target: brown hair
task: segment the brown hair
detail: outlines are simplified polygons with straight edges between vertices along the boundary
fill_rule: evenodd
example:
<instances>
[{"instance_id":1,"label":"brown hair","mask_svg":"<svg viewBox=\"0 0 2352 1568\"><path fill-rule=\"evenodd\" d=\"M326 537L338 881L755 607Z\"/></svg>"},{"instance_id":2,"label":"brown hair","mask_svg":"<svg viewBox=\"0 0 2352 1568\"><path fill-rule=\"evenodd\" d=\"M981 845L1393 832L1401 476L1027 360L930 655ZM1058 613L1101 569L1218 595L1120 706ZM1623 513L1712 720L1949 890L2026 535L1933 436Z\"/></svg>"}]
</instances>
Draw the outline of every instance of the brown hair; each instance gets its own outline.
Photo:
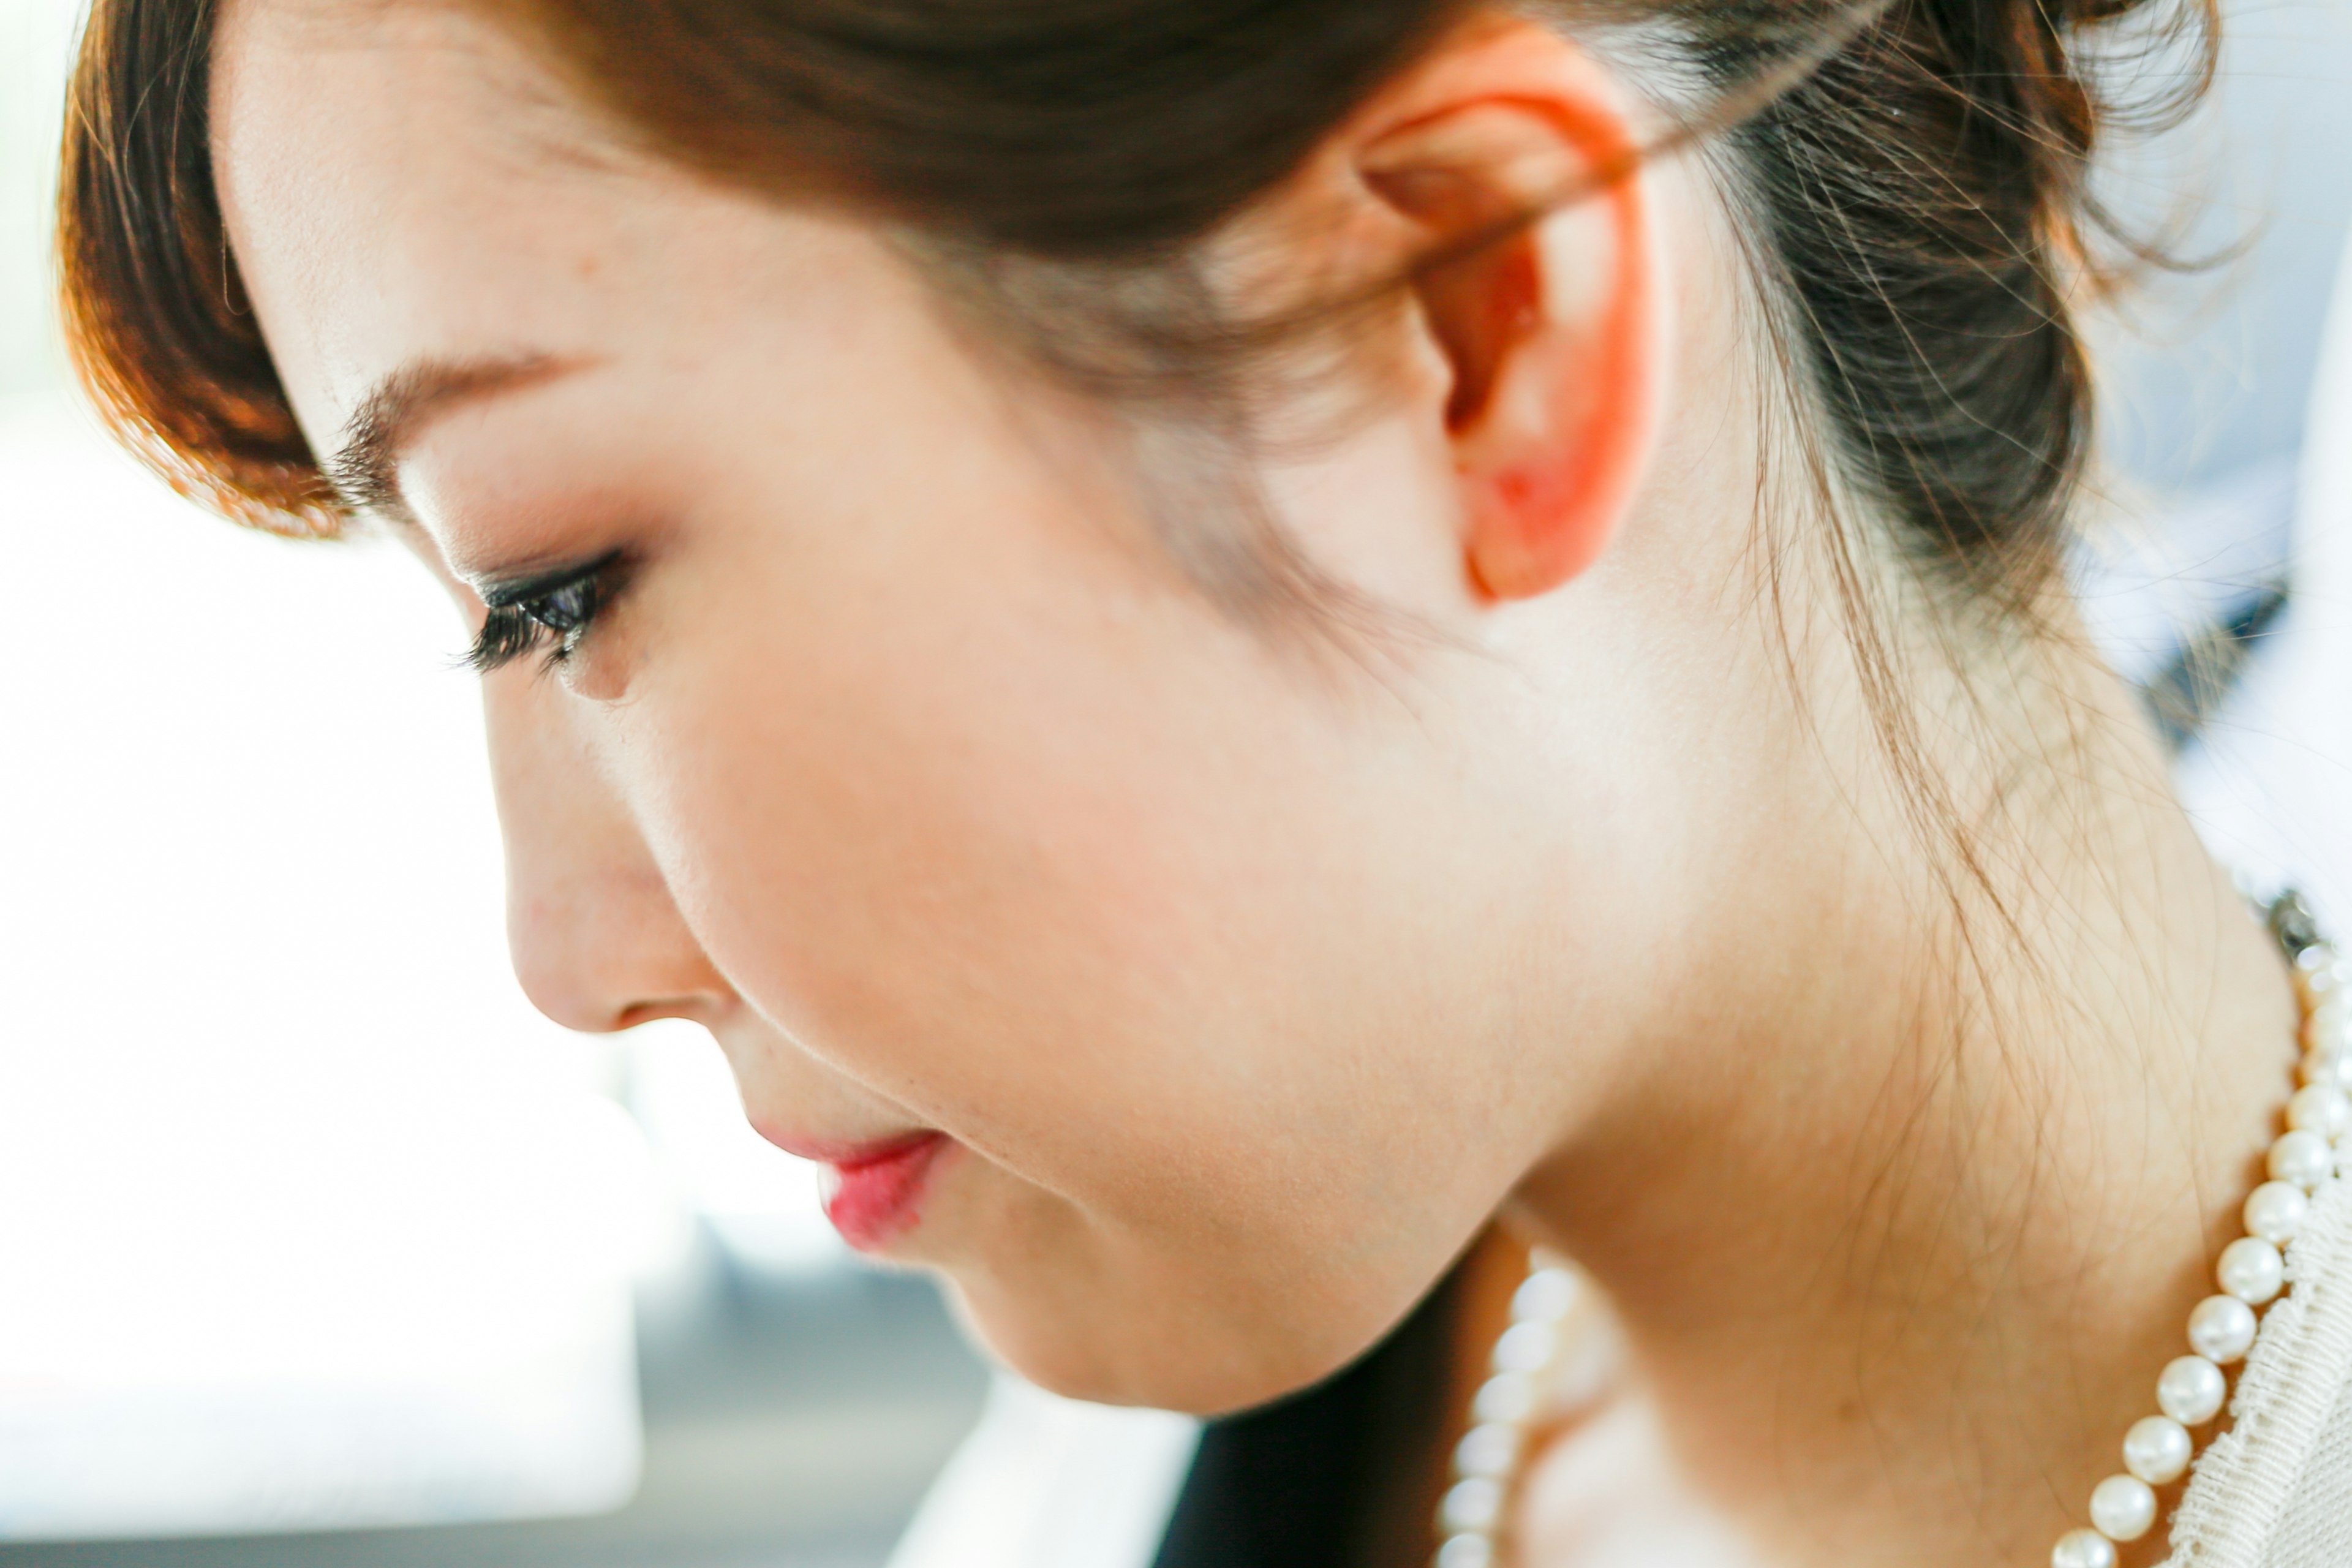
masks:
<instances>
[{"instance_id":1,"label":"brown hair","mask_svg":"<svg viewBox=\"0 0 2352 1568\"><path fill-rule=\"evenodd\" d=\"M2066 301L2099 223L2084 184L2103 109L2072 57L2074 30L2143 8L2137 0L1548 0L1562 17L1647 27L1720 102L1818 39L1832 42L1792 82L1728 125L1718 151L1748 196L1750 226L1826 426L1824 446L1842 484L1879 502L1923 557L2015 591L2047 579L2084 447L2090 390ZM530 31L614 119L660 153L750 187L862 203L960 255L1034 258L1097 279L1180 264L1188 246L1282 178L1334 123L1465 13L1464 0L471 0ZM297 426L238 280L212 182L205 101L216 0L94 0L73 79L60 196L63 296L75 363L114 429L176 487L237 518L286 531L334 532L341 507ZM1051 290L1056 308L1132 318L1151 289ZM2169 18L2211 47L2214 0L2173 0ZM1201 369L1206 336L1186 343L1177 370Z\"/></svg>"}]
</instances>

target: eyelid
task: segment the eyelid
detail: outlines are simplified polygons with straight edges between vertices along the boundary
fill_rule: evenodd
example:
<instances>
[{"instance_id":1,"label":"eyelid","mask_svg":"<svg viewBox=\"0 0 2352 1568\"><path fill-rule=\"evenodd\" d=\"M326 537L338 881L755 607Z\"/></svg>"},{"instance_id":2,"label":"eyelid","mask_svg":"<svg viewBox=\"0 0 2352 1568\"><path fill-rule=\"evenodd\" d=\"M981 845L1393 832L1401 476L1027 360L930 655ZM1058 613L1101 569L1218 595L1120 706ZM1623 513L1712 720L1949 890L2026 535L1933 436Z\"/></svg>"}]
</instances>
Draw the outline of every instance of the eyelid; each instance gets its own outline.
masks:
<instances>
[{"instance_id":1,"label":"eyelid","mask_svg":"<svg viewBox=\"0 0 2352 1568\"><path fill-rule=\"evenodd\" d=\"M482 582L475 589L485 605L492 609L511 608L536 598L540 598L608 570L620 560L622 552L616 549L593 560L535 572L520 577Z\"/></svg>"}]
</instances>

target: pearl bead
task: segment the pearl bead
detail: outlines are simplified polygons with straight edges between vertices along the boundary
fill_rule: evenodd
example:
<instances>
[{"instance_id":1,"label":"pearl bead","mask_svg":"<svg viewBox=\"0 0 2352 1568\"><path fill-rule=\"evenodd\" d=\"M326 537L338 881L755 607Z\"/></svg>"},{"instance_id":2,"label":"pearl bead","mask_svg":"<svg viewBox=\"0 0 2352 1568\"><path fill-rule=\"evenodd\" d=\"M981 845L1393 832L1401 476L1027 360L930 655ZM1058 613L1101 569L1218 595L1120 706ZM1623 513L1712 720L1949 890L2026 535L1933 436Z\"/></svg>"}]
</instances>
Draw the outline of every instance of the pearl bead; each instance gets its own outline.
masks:
<instances>
[{"instance_id":1,"label":"pearl bead","mask_svg":"<svg viewBox=\"0 0 2352 1568\"><path fill-rule=\"evenodd\" d=\"M2301 1190L2284 1182L2265 1182L2250 1195L2242 1213L2246 1229L2253 1236L2282 1247L2298 1233L2307 1213L2309 1200Z\"/></svg>"},{"instance_id":2,"label":"pearl bead","mask_svg":"<svg viewBox=\"0 0 2352 1568\"><path fill-rule=\"evenodd\" d=\"M2150 1415L2134 1424L2127 1433L2123 1447L2124 1462L2130 1473L2153 1486L2169 1484L2186 1472L2193 1453L2193 1441L2184 1426L2166 1415Z\"/></svg>"},{"instance_id":3,"label":"pearl bead","mask_svg":"<svg viewBox=\"0 0 2352 1568\"><path fill-rule=\"evenodd\" d=\"M1472 1415L1477 1423L1514 1423L1525 1420L1533 1411L1536 1402L1536 1389L1532 1379L1526 1373L1500 1373L1486 1381L1474 1398Z\"/></svg>"},{"instance_id":4,"label":"pearl bead","mask_svg":"<svg viewBox=\"0 0 2352 1568\"><path fill-rule=\"evenodd\" d=\"M2083 1529L2070 1531L2056 1542L2050 1557L2051 1568L2116 1568L2117 1557L2114 1545L2108 1539L2093 1530Z\"/></svg>"},{"instance_id":5,"label":"pearl bead","mask_svg":"<svg viewBox=\"0 0 2352 1568\"><path fill-rule=\"evenodd\" d=\"M2221 1411L2226 1393L2226 1381L2219 1367L2202 1356L2190 1355L2177 1358L2166 1366L2158 1384L2158 1404L2166 1415L2187 1427L2195 1427L2211 1419Z\"/></svg>"},{"instance_id":6,"label":"pearl bead","mask_svg":"<svg viewBox=\"0 0 2352 1568\"><path fill-rule=\"evenodd\" d=\"M2306 1051L2301 1060L2300 1072L2305 1085L2319 1084L2352 1090L2352 1053L2324 1047L2314 1047Z\"/></svg>"},{"instance_id":7,"label":"pearl bead","mask_svg":"<svg viewBox=\"0 0 2352 1568\"><path fill-rule=\"evenodd\" d=\"M2145 1534L2153 1523L2157 1507L2156 1496L2147 1483L2132 1476L2117 1475L2104 1479L2095 1489L2089 1505L2093 1523L2100 1532L2116 1542L2130 1542Z\"/></svg>"},{"instance_id":8,"label":"pearl bead","mask_svg":"<svg viewBox=\"0 0 2352 1568\"><path fill-rule=\"evenodd\" d=\"M2192 1350L2218 1364L2226 1365L2243 1358L2254 1342L2258 1325L2254 1313L2245 1302L2230 1295L2214 1295L2204 1300L2190 1312L2187 1335Z\"/></svg>"},{"instance_id":9,"label":"pearl bead","mask_svg":"<svg viewBox=\"0 0 2352 1568\"><path fill-rule=\"evenodd\" d=\"M1530 1274L1519 1286L1513 1298L1511 1309L1514 1320L1525 1321L1557 1321L1565 1316L1579 1294L1579 1278L1564 1268L1540 1268Z\"/></svg>"},{"instance_id":10,"label":"pearl bead","mask_svg":"<svg viewBox=\"0 0 2352 1568\"><path fill-rule=\"evenodd\" d=\"M1467 1477L1500 1478L1507 1474L1517 1458L1520 1433L1512 1426L1491 1423L1473 1426L1455 1449L1454 1464L1459 1474Z\"/></svg>"},{"instance_id":11,"label":"pearl bead","mask_svg":"<svg viewBox=\"0 0 2352 1568\"><path fill-rule=\"evenodd\" d=\"M2290 1100L2286 1119L2290 1129L2307 1131L2327 1140L2338 1139L2352 1129L2352 1097L2331 1085L2314 1084L2298 1090Z\"/></svg>"},{"instance_id":12,"label":"pearl bead","mask_svg":"<svg viewBox=\"0 0 2352 1568\"><path fill-rule=\"evenodd\" d=\"M1445 1494L1440 1510L1441 1526L1449 1533L1470 1533L1491 1531L1499 1518L1503 1498L1501 1489L1494 1480L1474 1477L1455 1483Z\"/></svg>"},{"instance_id":13,"label":"pearl bead","mask_svg":"<svg viewBox=\"0 0 2352 1568\"><path fill-rule=\"evenodd\" d=\"M2316 1187L2332 1173L2335 1162L2334 1152L2328 1141L2316 1132L2298 1130L2285 1132L2273 1142L2266 1161L2270 1176L2309 1191Z\"/></svg>"},{"instance_id":14,"label":"pearl bead","mask_svg":"<svg viewBox=\"0 0 2352 1568\"><path fill-rule=\"evenodd\" d=\"M2277 1247L2256 1237L2246 1237L2230 1244L2221 1254L2216 1268L2216 1279L2222 1290L2252 1306L2262 1306L2278 1296L2284 1282L2284 1262Z\"/></svg>"},{"instance_id":15,"label":"pearl bead","mask_svg":"<svg viewBox=\"0 0 2352 1568\"><path fill-rule=\"evenodd\" d=\"M2315 1004L2304 1019L2303 1037L2306 1047L2340 1050L2352 1036L2352 1000L2347 1000L2340 987Z\"/></svg>"},{"instance_id":16,"label":"pearl bead","mask_svg":"<svg viewBox=\"0 0 2352 1568\"><path fill-rule=\"evenodd\" d=\"M1551 1324L1541 1322L1519 1322L1506 1331L1497 1341L1493 1354L1493 1364L1496 1371L1532 1373L1541 1370L1551 1360L1556 1343L1555 1331Z\"/></svg>"},{"instance_id":17,"label":"pearl bead","mask_svg":"<svg viewBox=\"0 0 2352 1568\"><path fill-rule=\"evenodd\" d=\"M1494 1548L1491 1541L1482 1534L1465 1533L1449 1537L1440 1548L1435 1560L1436 1568L1490 1568L1494 1562Z\"/></svg>"}]
</instances>

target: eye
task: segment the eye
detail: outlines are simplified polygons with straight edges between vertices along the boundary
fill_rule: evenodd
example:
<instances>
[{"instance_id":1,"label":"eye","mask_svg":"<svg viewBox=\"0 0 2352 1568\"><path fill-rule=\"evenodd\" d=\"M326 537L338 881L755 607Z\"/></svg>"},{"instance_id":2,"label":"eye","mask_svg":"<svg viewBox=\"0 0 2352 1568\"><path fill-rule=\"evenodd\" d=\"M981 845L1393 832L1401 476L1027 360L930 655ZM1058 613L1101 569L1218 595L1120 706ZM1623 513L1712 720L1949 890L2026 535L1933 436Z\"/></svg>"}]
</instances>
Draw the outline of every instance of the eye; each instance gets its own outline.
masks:
<instances>
[{"instance_id":1,"label":"eye","mask_svg":"<svg viewBox=\"0 0 2352 1568\"><path fill-rule=\"evenodd\" d=\"M601 597L597 584L592 579L569 583L542 595L520 600L511 605L547 630L567 637L584 628L595 614Z\"/></svg>"},{"instance_id":2,"label":"eye","mask_svg":"<svg viewBox=\"0 0 2352 1568\"><path fill-rule=\"evenodd\" d=\"M462 661L478 673L488 673L543 647L549 667L570 658L601 611L609 604L620 586L621 556L616 552L589 563L483 588L482 596L488 608L483 626Z\"/></svg>"}]
</instances>

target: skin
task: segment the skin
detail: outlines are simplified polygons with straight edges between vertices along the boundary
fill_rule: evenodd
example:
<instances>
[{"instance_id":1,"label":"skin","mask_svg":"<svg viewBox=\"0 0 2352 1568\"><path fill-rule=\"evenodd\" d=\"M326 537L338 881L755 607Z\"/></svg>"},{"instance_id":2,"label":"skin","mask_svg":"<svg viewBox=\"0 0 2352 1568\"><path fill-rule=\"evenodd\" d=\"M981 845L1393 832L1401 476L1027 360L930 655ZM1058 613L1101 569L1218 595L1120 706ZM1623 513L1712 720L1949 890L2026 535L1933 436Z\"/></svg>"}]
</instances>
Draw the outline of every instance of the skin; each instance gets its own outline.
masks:
<instances>
[{"instance_id":1,"label":"skin","mask_svg":"<svg viewBox=\"0 0 2352 1568\"><path fill-rule=\"evenodd\" d=\"M719 1039L755 1125L782 1143L857 1143L932 1128L954 1140L892 1258L939 1271L990 1347L1043 1384L1085 1397L1223 1411L1302 1385L1370 1345L1501 1212L1589 1266L1622 1313L1630 1353L1622 1416L1571 1432L1528 1489L1533 1561L1611 1563L1642 1517L1706 1517L1712 1561L1927 1564L2040 1560L2143 1412L2288 1089L2294 1013L2283 971L2174 806L2129 700L2068 631L1992 638L1910 587L1867 530L1859 547L1927 763L1985 846L1990 887L1949 889L1870 719L1821 521L1767 479L1800 468L1761 434L1773 371L1724 196L1694 162L1666 160L1393 300L1331 382L1298 392L1254 476L1308 562L1393 613L1399 630L1346 647L1237 615L1176 566L1106 420L989 344L866 221L717 186L622 151L519 45L454 8L231 0L215 62L215 158L234 247L287 388L318 451L337 450L373 386L418 357L529 363L408 429L385 514L474 618L483 584L626 551L626 586L561 667L511 666L485 680L520 978L551 1017L586 1031L683 1016ZM1293 178L1210 243L1220 280L1241 305L1279 304L1289 280L1381 278L1428 244L1607 164L1652 127L1635 87L1571 40L1497 16L1471 24L1335 129ZM1780 615L1758 579L1775 541Z\"/></svg>"}]
</instances>

